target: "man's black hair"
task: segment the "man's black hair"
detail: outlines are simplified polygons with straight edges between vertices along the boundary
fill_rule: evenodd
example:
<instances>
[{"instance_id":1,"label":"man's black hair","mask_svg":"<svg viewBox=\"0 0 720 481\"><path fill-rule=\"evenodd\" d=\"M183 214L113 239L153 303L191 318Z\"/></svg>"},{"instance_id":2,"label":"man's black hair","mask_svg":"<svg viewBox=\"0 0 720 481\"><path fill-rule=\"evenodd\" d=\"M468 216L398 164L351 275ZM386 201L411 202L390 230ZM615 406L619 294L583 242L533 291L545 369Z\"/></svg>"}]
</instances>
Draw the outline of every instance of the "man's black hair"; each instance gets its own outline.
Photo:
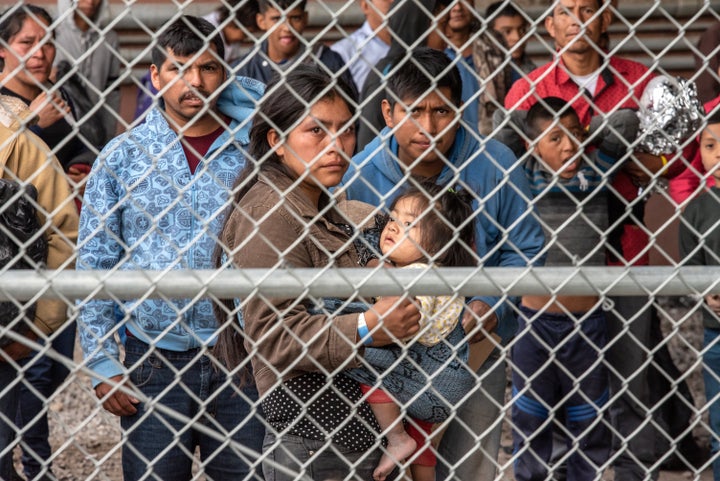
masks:
<instances>
[{"instance_id":1,"label":"man's black hair","mask_svg":"<svg viewBox=\"0 0 720 481\"><path fill-rule=\"evenodd\" d=\"M222 22L232 15L237 25L241 25L250 31L255 31L258 29L256 21L256 17L259 12L258 0L239 0L239 5L237 0L230 3L230 7L223 5L218 8L220 22Z\"/></svg>"},{"instance_id":2,"label":"man's black hair","mask_svg":"<svg viewBox=\"0 0 720 481\"><path fill-rule=\"evenodd\" d=\"M164 29L157 39L157 43L152 52L152 62L159 69L167 58L167 50L171 51L173 55L180 57L187 57L198 53L209 44L215 47L218 59L224 59L225 49L221 34L218 29L206 20L199 17L185 15L181 17Z\"/></svg>"},{"instance_id":3,"label":"man's black hair","mask_svg":"<svg viewBox=\"0 0 720 481\"><path fill-rule=\"evenodd\" d=\"M443 87L449 88L451 93L450 99L455 106L460 106L462 102L461 97L462 80L458 69L444 52L426 47L415 49L411 56L401 56L398 60L400 67L393 67L392 72L387 80L386 97L392 108L398 100L413 100L423 97L433 91Z\"/></svg>"}]
</instances>

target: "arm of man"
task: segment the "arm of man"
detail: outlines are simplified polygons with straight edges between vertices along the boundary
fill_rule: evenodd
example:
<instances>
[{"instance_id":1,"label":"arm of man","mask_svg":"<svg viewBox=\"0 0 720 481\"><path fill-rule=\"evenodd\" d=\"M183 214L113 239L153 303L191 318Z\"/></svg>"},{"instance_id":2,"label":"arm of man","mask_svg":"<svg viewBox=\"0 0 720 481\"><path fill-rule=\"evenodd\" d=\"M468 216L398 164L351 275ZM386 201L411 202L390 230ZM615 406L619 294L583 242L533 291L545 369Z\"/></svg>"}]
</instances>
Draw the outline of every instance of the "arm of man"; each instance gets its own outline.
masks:
<instances>
[{"instance_id":1,"label":"arm of man","mask_svg":"<svg viewBox=\"0 0 720 481\"><path fill-rule=\"evenodd\" d=\"M125 253L122 243L123 234L120 203L123 197L118 181L118 175L111 167L123 153L117 150L110 153L106 159L100 159L95 163L86 188L85 203L80 217L78 270L111 270L120 263ZM117 388L117 384L123 382L127 373L119 361L119 347L114 337L118 327L118 321L116 317L116 304L114 300L94 299L81 302L81 307L78 319L78 331L84 356L88 367L99 376L92 380L97 396L109 412L119 416L133 414L138 400ZM110 383L103 382L108 378Z\"/></svg>"},{"instance_id":2,"label":"arm of man","mask_svg":"<svg viewBox=\"0 0 720 481\"><path fill-rule=\"evenodd\" d=\"M508 148L494 141L489 141L486 149L498 168L492 167L496 171L495 176L500 187L495 191L485 204L486 209L491 209L500 230L499 239L487 239L495 244L477 247L478 253L483 260L483 265L489 267L522 267L532 265L543 265L544 259L540 256L545 240L542 229L532 210L530 203L532 196L528 182L522 166ZM501 297L487 296L477 296L472 299L462 322L468 333L474 321L482 321L483 328L473 335L472 341L479 341L496 326L503 323L514 324L514 315L510 306ZM513 334L503 332L503 339ZM510 298L510 302L517 303L517 298ZM476 221L476 229L481 229L480 223ZM489 215L487 210L479 215ZM477 239L487 238L478 234Z\"/></svg>"},{"instance_id":3,"label":"arm of man","mask_svg":"<svg viewBox=\"0 0 720 481\"><path fill-rule=\"evenodd\" d=\"M505 97L504 102L505 109L509 111L520 110L528 110L536 101L532 92L531 85L527 79L523 77L515 81Z\"/></svg>"}]
</instances>

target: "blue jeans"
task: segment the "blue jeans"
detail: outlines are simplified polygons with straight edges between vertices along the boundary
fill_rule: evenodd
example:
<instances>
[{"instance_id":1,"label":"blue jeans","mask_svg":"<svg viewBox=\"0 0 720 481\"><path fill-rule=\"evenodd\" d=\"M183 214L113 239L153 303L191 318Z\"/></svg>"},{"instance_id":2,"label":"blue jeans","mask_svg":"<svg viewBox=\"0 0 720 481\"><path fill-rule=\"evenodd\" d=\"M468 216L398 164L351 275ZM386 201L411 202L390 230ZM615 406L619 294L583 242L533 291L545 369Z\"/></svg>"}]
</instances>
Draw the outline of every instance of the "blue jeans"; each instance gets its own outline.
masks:
<instances>
[{"instance_id":1,"label":"blue jeans","mask_svg":"<svg viewBox=\"0 0 720 481\"><path fill-rule=\"evenodd\" d=\"M12 452L16 435L17 429L14 423L15 415L17 408L18 394L20 386L18 372L12 365L4 361L0 361L0 479L7 480L14 480L13 454Z\"/></svg>"},{"instance_id":2,"label":"blue jeans","mask_svg":"<svg viewBox=\"0 0 720 481\"><path fill-rule=\"evenodd\" d=\"M51 448L49 442L49 432L46 400L48 400L67 377L69 371L63 363L53 359L48 356L36 354L20 363L25 366L25 379L41 396L36 396L24 382L20 390L16 423L19 428L25 428L22 438L23 444L23 469L28 479L34 479L41 473L44 464L46 469L50 469L49 459L51 455ZM74 322L67 322L51 343L52 349L72 362L75 343L76 327Z\"/></svg>"},{"instance_id":3,"label":"blue jeans","mask_svg":"<svg viewBox=\"0 0 720 481\"><path fill-rule=\"evenodd\" d=\"M153 400L152 404L138 403L136 415L121 417L125 441L122 448L124 480L129 481L143 479L170 480L192 479L193 453L198 446L203 464L202 471L213 480L233 479L244 480L252 470L251 464L258 458L241 453L224 443L229 439L260 454L265 431L257 401L259 395L254 385L238 388L237 378L228 381L222 370L216 368L212 359L197 349L179 352L153 348L133 337L128 337L125 346L126 353L125 364L129 371L132 384L145 396ZM193 421L189 424L154 408L157 404ZM219 435L219 440L192 428L197 425L211 430Z\"/></svg>"},{"instance_id":4,"label":"blue jeans","mask_svg":"<svg viewBox=\"0 0 720 481\"><path fill-rule=\"evenodd\" d=\"M269 430L266 435L263 447L266 457L263 463L263 469L265 481L293 481L297 479L322 480L350 480L373 481L372 473L379 463L381 455L381 449L361 452L353 451L338 445L334 445L328 440L321 441L308 439L292 435L284 435L279 438ZM291 470L294 474L288 474L277 469L277 465ZM391 474L388 479L395 479ZM300 472L304 477L300 477Z\"/></svg>"},{"instance_id":5,"label":"blue jeans","mask_svg":"<svg viewBox=\"0 0 720 481\"><path fill-rule=\"evenodd\" d=\"M720 398L720 329L704 329L704 337L703 374L706 396L708 405L710 426L712 431L711 442L711 448L713 456L713 476L715 481L720 481Z\"/></svg>"}]
</instances>

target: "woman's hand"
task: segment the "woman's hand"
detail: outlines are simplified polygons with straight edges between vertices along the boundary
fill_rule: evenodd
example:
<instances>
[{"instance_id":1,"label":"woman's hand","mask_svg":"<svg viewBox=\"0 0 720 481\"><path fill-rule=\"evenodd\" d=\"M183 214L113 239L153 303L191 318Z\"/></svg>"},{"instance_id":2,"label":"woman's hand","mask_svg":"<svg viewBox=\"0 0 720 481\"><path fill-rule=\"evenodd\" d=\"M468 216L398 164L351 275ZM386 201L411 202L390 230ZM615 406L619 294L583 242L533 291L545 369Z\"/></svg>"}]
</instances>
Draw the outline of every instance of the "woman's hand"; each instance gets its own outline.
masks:
<instances>
[{"instance_id":1,"label":"woman's hand","mask_svg":"<svg viewBox=\"0 0 720 481\"><path fill-rule=\"evenodd\" d=\"M70 107L57 92L50 94L46 92L42 92L30 103L30 108L38 118L37 125L41 128L46 128L61 119L70 114Z\"/></svg>"},{"instance_id":2,"label":"woman's hand","mask_svg":"<svg viewBox=\"0 0 720 481\"><path fill-rule=\"evenodd\" d=\"M462 325L466 333L471 335L469 342L474 343L479 342L486 338L488 333L493 332L497 327L498 321L497 317L489 305L481 301L471 301L468 305L462 320ZM480 325L478 329L478 321Z\"/></svg>"},{"instance_id":3,"label":"woman's hand","mask_svg":"<svg viewBox=\"0 0 720 481\"><path fill-rule=\"evenodd\" d=\"M420 328L419 322L421 317L418 307L411 299L396 297L383 297L370 308L365 314L365 319L373 340L371 346L382 346L393 343L398 339L404 339L415 334Z\"/></svg>"}]
</instances>

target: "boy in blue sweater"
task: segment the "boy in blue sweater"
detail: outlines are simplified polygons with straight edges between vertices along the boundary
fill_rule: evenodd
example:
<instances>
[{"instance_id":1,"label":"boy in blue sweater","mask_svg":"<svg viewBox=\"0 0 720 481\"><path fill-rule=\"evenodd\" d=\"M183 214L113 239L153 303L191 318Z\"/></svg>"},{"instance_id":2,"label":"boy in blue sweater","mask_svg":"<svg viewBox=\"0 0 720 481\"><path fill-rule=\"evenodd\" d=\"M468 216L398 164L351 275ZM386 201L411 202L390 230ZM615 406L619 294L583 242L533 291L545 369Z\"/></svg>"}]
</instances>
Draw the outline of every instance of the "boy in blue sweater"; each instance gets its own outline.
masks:
<instances>
[{"instance_id":1,"label":"boy in blue sweater","mask_svg":"<svg viewBox=\"0 0 720 481\"><path fill-rule=\"evenodd\" d=\"M527 181L512 152L500 143L466 130L456 113L460 105L461 79L458 69L442 51L422 47L413 53L413 61L404 63L387 78L387 96L380 104L387 127L359 153L353 157L351 165L343 180L342 188L350 199L360 200L386 210L398 194L409 186L428 181L451 188L467 189L474 197L476 252L483 266L524 266L539 262L544 239L541 227L533 216L528 201L531 197ZM499 406L503 405L506 380L504 359L497 350L476 372L482 384L457 410L457 417L450 423L439 448L438 479L445 479L452 468L458 479L494 479L500 440ZM471 300L463 320L466 332L478 340L496 331L505 343L512 337L516 329L516 319L506 297L478 296Z\"/></svg>"}]
</instances>

